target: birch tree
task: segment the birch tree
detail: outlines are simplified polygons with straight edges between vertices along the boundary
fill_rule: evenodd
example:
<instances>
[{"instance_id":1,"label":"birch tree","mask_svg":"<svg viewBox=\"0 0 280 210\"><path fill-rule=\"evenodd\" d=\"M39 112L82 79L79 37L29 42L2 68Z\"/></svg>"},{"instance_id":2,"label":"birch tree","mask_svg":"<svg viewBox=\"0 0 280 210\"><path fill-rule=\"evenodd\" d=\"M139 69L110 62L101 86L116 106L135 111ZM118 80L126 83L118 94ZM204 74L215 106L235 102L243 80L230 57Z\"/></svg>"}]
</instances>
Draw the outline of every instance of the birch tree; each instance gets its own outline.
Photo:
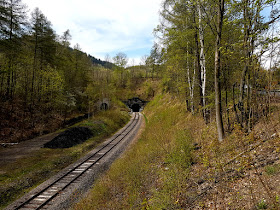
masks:
<instances>
[{"instance_id":1,"label":"birch tree","mask_svg":"<svg viewBox=\"0 0 280 210\"><path fill-rule=\"evenodd\" d=\"M193 77L191 77L190 71L189 54L188 52L187 54L187 74L189 90L191 105L191 111L193 115L194 113L194 95L195 81L196 75L195 62L194 64L193 73Z\"/></svg>"},{"instance_id":2,"label":"birch tree","mask_svg":"<svg viewBox=\"0 0 280 210\"><path fill-rule=\"evenodd\" d=\"M113 60L115 64L117 67L117 72L120 73L120 80L119 78L121 86L125 87L125 83L124 79L125 81L124 75L125 77L125 67L127 66L128 62L128 58L126 54L121 52L119 53L115 56L114 55Z\"/></svg>"},{"instance_id":3,"label":"birch tree","mask_svg":"<svg viewBox=\"0 0 280 210\"><path fill-rule=\"evenodd\" d=\"M208 121L207 110L205 107L206 107L206 81L207 77L206 70L206 59L205 55L204 36L204 29L205 27L202 22L203 15L202 12L202 5L204 1L199 1L197 5L198 14L199 30L200 49L200 58L201 76L201 83L202 97L203 115L206 122Z\"/></svg>"},{"instance_id":4,"label":"birch tree","mask_svg":"<svg viewBox=\"0 0 280 210\"><path fill-rule=\"evenodd\" d=\"M163 44L166 49L167 59L166 58L168 64L169 60L173 64L177 58L176 70L177 68L176 78L170 78L169 84L173 82L178 81L179 76L181 83L174 86L186 86L187 97L186 99L187 105L193 113L199 106L195 104L196 94L200 100L199 99L199 104L202 106L201 78L200 73L200 52L197 27L197 18L196 16L197 12L193 1L174 1L166 0L163 5L163 9L161 15L163 19L161 24L156 31L162 33L163 39ZM179 87L179 89L184 90L185 88ZM179 61L177 57L181 57Z\"/></svg>"}]
</instances>

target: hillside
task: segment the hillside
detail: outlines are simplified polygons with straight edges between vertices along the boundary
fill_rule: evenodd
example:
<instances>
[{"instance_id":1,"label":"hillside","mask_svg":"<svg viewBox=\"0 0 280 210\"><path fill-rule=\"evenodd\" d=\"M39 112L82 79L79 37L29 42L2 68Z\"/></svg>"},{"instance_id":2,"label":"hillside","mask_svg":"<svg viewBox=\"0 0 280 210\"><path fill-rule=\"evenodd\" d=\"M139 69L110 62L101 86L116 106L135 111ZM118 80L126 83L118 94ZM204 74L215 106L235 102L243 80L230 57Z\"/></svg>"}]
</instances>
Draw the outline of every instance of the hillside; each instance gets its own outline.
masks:
<instances>
[{"instance_id":1,"label":"hillside","mask_svg":"<svg viewBox=\"0 0 280 210\"><path fill-rule=\"evenodd\" d=\"M143 113L146 119L146 129L140 138L123 157L114 164L106 175L100 179L86 198L76 205L75 209L188 209L279 209L279 197L280 163L279 159L280 151L280 132L280 113L279 107L275 107L272 118L261 120L249 135L243 132L238 127L219 144L214 121L206 125L201 117L194 116L185 111L184 104L176 97L169 95L159 95L147 105Z\"/></svg>"},{"instance_id":2,"label":"hillside","mask_svg":"<svg viewBox=\"0 0 280 210\"><path fill-rule=\"evenodd\" d=\"M93 64L94 65L100 65L104 67L110 69L114 69L112 68L116 66L112 63L107 61L104 61L100 59L95 58L94 56L88 55L88 57L91 61Z\"/></svg>"}]
</instances>

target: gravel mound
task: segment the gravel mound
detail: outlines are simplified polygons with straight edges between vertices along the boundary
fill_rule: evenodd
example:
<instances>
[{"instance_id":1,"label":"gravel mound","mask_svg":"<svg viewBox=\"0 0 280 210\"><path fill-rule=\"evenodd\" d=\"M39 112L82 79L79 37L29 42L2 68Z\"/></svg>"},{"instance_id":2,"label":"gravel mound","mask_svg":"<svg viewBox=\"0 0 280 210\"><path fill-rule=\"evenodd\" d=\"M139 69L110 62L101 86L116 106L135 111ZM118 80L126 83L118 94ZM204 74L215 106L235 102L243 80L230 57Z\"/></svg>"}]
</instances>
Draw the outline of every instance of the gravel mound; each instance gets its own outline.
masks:
<instances>
[{"instance_id":1,"label":"gravel mound","mask_svg":"<svg viewBox=\"0 0 280 210\"><path fill-rule=\"evenodd\" d=\"M87 127L73 127L63 132L56 137L52 140L44 145L45 148L68 148L76 145L82 143L93 136L93 132Z\"/></svg>"}]
</instances>

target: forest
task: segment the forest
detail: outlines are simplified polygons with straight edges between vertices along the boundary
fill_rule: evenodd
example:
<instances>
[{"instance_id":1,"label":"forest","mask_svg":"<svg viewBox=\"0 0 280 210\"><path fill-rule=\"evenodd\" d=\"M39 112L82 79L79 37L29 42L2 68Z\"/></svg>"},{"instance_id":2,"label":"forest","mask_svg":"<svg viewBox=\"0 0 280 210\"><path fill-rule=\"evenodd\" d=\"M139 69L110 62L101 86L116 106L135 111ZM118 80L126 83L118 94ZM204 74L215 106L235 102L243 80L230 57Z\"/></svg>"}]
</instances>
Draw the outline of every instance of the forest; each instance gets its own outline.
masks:
<instances>
[{"instance_id":1,"label":"forest","mask_svg":"<svg viewBox=\"0 0 280 210\"><path fill-rule=\"evenodd\" d=\"M164 47L161 49L163 57L163 80L166 90L180 95L186 99L188 109L193 113L200 112L207 124L213 115L216 120L219 141L223 140L226 131L231 132L236 123L243 128L246 132L250 132L253 125L261 118L269 114L271 99L273 95L271 91L278 90L279 95L279 11L279 2L275 1L257 0L227 1L223 0L215 1L182 1L164 0L160 14L161 22L154 32Z\"/></svg>"},{"instance_id":2,"label":"forest","mask_svg":"<svg viewBox=\"0 0 280 210\"><path fill-rule=\"evenodd\" d=\"M279 1L249 0L163 0L160 12L160 24L153 30L158 42L152 47L150 56L142 57L154 61L154 65L150 65L150 77L159 81L155 96L143 111L146 124L143 133L135 145L120 159L115 162L107 173L98 181L89 194L76 205L74 209L215 209L279 209L279 177L280 173L279 150L280 127L279 104L280 83L279 52Z\"/></svg>"},{"instance_id":3,"label":"forest","mask_svg":"<svg viewBox=\"0 0 280 210\"><path fill-rule=\"evenodd\" d=\"M78 43L71 49L71 34L68 29L62 35L57 35L53 28L51 23L38 7L28 16L28 7L20 0L0 0L0 86L1 104L0 113L1 119L0 124L1 142L16 142L32 138L32 137L51 132L61 127L66 120L75 116L96 111L95 103L103 98L120 99L115 92L133 84L128 81L132 75L129 70L125 69L128 59L124 53L118 53L112 60L108 55L106 61L102 61L94 57L83 52Z\"/></svg>"},{"instance_id":4,"label":"forest","mask_svg":"<svg viewBox=\"0 0 280 210\"><path fill-rule=\"evenodd\" d=\"M56 34L52 24L38 7L29 13L26 5L20 0L0 0L0 143L17 143L63 129L68 123L78 118L85 119L80 125L92 128L97 137L70 148L56 150L42 147L30 157L20 158L16 164L8 164L1 168L0 180L4 183L0 190L0 207L4 206L65 167L74 162L124 125L129 119L129 110L122 102L136 96L148 102L142 113L146 125L139 138L96 184L86 198L76 205L73 209L124 209L255 209L279 209L280 144L280 118L279 114L280 92L280 38L279 34L280 2L276 0L163 0L159 12L159 23L153 31L155 39L148 55L142 55L139 65L133 61L129 63L129 57L123 52L119 52L113 58L106 54L104 61L84 52L78 43L71 47L71 31L66 28L64 34ZM110 101L110 110L102 112L97 104L104 99Z\"/></svg>"},{"instance_id":5,"label":"forest","mask_svg":"<svg viewBox=\"0 0 280 210\"><path fill-rule=\"evenodd\" d=\"M28 138L32 136L55 130L69 117L74 114L90 112L94 111L94 104L102 98L124 99L116 93L123 89L130 90L137 82L134 78L160 78L162 82L162 91L174 93L186 101L187 110L194 114L201 113L206 123L216 118L219 138L221 142L226 131L230 132L236 123L249 132L254 124L260 118L269 114L272 96L271 91L279 89L280 74L279 69L279 2L271 0L215 1L202 1L164 0L160 12L160 24L153 30L158 41L151 49L150 55L144 55L141 59L141 65L127 68L128 58L123 52L118 54L113 58L107 56L105 62L83 53L78 43L73 48L70 47L71 37L70 31L66 30L62 35L57 35L53 29L51 23L39 8L35 9L28 18L26 5L20 0L0 0L0 6L1 12L0 49L1 138L5 138L9 141ZM44 128L46 124L52 124L54 128Z\"/></svg>"}]
</instances>

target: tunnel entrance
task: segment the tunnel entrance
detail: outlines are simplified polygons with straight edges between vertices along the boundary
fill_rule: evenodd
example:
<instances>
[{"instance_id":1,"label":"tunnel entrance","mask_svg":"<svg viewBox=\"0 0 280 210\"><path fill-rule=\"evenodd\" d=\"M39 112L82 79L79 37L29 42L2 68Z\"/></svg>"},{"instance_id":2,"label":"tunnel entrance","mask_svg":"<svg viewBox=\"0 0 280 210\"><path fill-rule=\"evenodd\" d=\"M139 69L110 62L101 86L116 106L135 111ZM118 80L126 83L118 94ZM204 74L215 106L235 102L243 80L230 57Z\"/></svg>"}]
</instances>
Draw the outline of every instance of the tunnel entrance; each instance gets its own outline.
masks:
<instances>
[{"instance_id":1,"label":"tunnel entrance","mask_svg":"<svg viewBox=\"0 0 280 210\"><path fill-rule=\"evenodd\" d=\"M101 110L108 110L108 104L106 103L102 103L100 107Z\"/></svg>"},{"instance_id":2,"label":"tunnel entrance","mask_svg":"<svg viewBox=\"0 0 280 210\"><path fill-rule=\"evenodd\" d=\"M145 101L141 99L138 97L133 97L133 98L126 100L128 101L123 101L127 106L128 107L130 108L132 112L138 112L142 111L145 106L148 102L149 101Z\"/></svg>"},{"instance_id":3,"label":"tunnel entrance","mask_svg":"<svg viewBox=\"0 0 280 210\"><path fill-rule=\"evenodd\" d=\"M139 112L141 107L139 104L133 104L132 107L131 107L133 112Z\"/></svg>"}]
</instances>

